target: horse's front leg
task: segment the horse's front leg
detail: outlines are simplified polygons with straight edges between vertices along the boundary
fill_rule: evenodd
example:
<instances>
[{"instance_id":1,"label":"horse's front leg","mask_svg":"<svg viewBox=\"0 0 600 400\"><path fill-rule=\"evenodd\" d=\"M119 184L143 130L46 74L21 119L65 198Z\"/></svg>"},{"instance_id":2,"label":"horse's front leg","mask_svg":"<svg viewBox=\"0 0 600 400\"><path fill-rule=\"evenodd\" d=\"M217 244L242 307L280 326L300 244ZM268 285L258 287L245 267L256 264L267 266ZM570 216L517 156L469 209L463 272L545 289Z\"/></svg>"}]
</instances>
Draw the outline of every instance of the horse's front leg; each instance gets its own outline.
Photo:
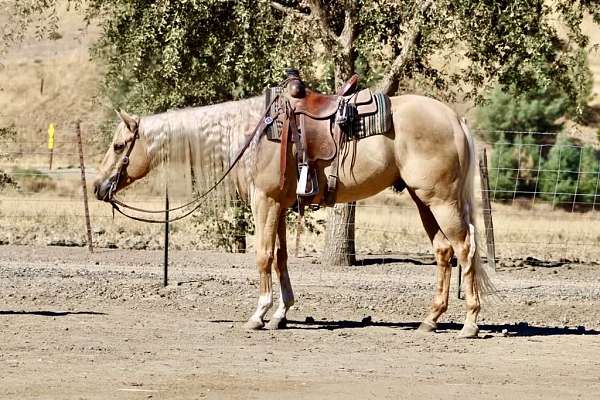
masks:
<instances>
[{"instance_id":1,"label":"horse's front leg","mask_svg":"<svg viewBox=\"0 0 600 400\"><path fill-rule=\"evenodd\" d=\"M294 303L294 296L287 268L287 253L286 230L285 209L282 209L279 219L277 234L277 245L275 261L275 265L280 285L280 299L278 307L267 325L267 329L276 329L285 328L287 323L286 314Z\"/></svg>"},{"instance_id":2,"label":"horse's front leg","mask_svg":"<svg viewBox=\"0 0 600 400\"><path fill-rule=\"evenodd\" d=\"M256 311L245 325L246 329L256 330L264 327L264 316L273 304L272 285L272 279L271 266L273 262L276 237L281 211L281 206L278 202L262 193L258 191L253 197L252 202L252 208L255 224L257 263L259 274L259 297Z\"/></svg>"}]
</instances>

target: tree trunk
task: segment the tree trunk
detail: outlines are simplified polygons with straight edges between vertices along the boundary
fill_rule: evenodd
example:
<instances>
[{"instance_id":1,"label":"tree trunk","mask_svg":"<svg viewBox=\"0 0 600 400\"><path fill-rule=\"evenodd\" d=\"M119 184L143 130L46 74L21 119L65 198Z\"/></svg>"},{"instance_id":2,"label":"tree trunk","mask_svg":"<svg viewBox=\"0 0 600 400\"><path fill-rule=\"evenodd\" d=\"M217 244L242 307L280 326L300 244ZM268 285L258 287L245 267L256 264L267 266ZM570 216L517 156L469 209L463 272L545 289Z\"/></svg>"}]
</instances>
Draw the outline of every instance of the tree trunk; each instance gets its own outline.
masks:
<instances>
[{"instance_id":1,"label":"tree trunk","mask_svg":"<svg viewBox=\"0 0 600 400\"><path fill-rule=\"evenodd\" d=\"M321 257L321 265L337 265L348 266L352 265L356 262L355 239L355 202L346 204L337 204L329 210L327 221L324 248ZM346 26L341 36L343 45L342 49L337 53L335 71L335 80L336 92L354 73L355 53L353 47L353 27Z\"/></svg>"},{"instance_id":2,"label":"tree trunk","mask_svg":"<svg viewBox=\"0 0 600 400\"><path fill-rule=\"evenodd\" d=\"M327 221L325 243L321 259L321 264L326 265L340 265L347 266L352 265L356 262L355 249L355 202L346 204L338 204L334 207L330 209Z\"/></svg>"}]
</instances>

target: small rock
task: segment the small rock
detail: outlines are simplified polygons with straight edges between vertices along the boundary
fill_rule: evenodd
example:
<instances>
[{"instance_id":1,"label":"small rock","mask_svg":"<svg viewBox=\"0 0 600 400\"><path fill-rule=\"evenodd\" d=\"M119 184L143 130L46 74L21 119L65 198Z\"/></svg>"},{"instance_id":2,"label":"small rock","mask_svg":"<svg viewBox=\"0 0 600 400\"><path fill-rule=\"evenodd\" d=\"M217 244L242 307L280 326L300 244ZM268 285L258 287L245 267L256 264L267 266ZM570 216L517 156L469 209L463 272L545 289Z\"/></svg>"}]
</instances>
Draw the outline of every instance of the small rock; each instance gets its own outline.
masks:
<instances>
[{"instance_id":1,"label":"small rock","mask_svg":"<svg viewBox=\"0 0 600 400\"><path fill-rule=\"evenodd\" d=\"M505 337L508 337L509 336L508 331L507 329L503 329L502 331L502 335Z\"/></svg>"},{"instance_id":2,"label":"small rock","mask_svg":"<svg viewBox=\"0 0 600 400\"><path fill-rule=\"evenodd\" d=\"M308 323L315 323L315 319L311 316L307 316L305 319L305 322Z\"/></svg>"},{"instance_id":3,"label":"small rock","mask_svg":"<svg viewBox=\"0 0 600 400\"><path fill-rule=\"evenodd\" d=\"M361 322L362 322L363 325L370 325L372 322L372 317L370 316L366 316L368 317L364 317Z\"/></svg>"}]
</instances>

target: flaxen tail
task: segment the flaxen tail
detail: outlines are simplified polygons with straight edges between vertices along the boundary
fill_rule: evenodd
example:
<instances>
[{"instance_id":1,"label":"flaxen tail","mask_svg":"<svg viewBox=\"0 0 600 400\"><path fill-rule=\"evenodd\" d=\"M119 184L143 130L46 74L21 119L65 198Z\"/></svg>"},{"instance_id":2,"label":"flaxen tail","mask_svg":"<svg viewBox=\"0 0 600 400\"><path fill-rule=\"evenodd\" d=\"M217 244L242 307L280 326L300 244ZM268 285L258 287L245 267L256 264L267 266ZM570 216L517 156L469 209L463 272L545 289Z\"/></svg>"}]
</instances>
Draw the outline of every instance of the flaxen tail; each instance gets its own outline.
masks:
<instances>
[{"instance_id":1,"label":"flaxen tail","mask_svg":"<svg viewBox=\"0 0 600 400\"><path fill-rule=\"evenodd\" d=\"M464 185L462 194L463 212L464 217L469 227L469 232L468 239L470 242L469 264L463 273L467 272L471 269L473 269L475 280L475 288L480 298L486 295L495 293L496 289L482 264L479 250L477 234L475 223L474 181L476 165L476 156L474 139L468 127L465 118L459 120L467 141L469 149L469 164L468 171Z\"/></svg>"}]
</instances>

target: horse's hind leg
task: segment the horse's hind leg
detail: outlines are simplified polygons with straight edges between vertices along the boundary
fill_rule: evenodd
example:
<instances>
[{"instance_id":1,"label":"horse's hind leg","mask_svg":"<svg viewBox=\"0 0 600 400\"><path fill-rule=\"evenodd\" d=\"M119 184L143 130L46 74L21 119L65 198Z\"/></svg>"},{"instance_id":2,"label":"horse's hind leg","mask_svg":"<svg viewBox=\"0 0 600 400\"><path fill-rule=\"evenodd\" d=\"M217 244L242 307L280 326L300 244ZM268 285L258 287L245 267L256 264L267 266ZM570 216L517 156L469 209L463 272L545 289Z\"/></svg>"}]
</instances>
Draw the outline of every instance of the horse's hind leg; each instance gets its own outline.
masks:
<instances>
[{"instance_id":1,"label":"horse's hind leg","mask_svg":"<svg viewBox=\"0 0 600 400\"><path fill-rule=\"evenodd\" d=\"M287 322L286 318L286 314L289 309L294 303L294 296L287 268L287 249L286 232L285 209L280 216L277 234L278 241L274 265L275 265L280 285L280 297L278 307L266 327L269 329L277 329L284 328Z\"/></svg>"},{"instance_id":2,"label":"horse's hind leg","mask_svg":"<svg viewBox=\"0 0 600 400\"><path fill-rule=\"evenodd\" d=\"M281 205L277 202L259 191L256 191L252 199L252 209L255 221L257 264L259 272L259 298L256 311L245 325L246 328L254 330L264 328L264 323L263 318L272 305L272 279L271 266L273 262L276 236L281 212Z\"/></svg>"},{"instance_id":3,"label":"horse's hind leg","mask_svg":"<svg viewBox=\"0 0 600 400\"><path fill-rule=\"evenodd\" d=\"M467 314L464 325L459 335L461 337L477 337L479 329L476 322L480 309L480 289L478 281L484 278L476 276L478 274L485 275L483 271L480 271L480 260L477 252L477 248L474 226L463 215L456 205L440 205L430 208L436 220L450 243L459 262L463 268L463 277Z\"/></svg>"},{"instance_id":4,"label":"horse's hind leg","mask_svg":"<svg viewBox=\"0 0 600 400\"><path fill-rule=\"evenodd\" d=\"M453 250L449 241L441 230L430 209L411 191L410 193L418 208L421 219L425 229L434 247L436 263L436 289L430 311L419 327L419 331L428 332L436 331L438 318L447 310L448 306L449 292L451 276L451 268L450 261L453 255Z\"/></svg>"}]
</instances>

